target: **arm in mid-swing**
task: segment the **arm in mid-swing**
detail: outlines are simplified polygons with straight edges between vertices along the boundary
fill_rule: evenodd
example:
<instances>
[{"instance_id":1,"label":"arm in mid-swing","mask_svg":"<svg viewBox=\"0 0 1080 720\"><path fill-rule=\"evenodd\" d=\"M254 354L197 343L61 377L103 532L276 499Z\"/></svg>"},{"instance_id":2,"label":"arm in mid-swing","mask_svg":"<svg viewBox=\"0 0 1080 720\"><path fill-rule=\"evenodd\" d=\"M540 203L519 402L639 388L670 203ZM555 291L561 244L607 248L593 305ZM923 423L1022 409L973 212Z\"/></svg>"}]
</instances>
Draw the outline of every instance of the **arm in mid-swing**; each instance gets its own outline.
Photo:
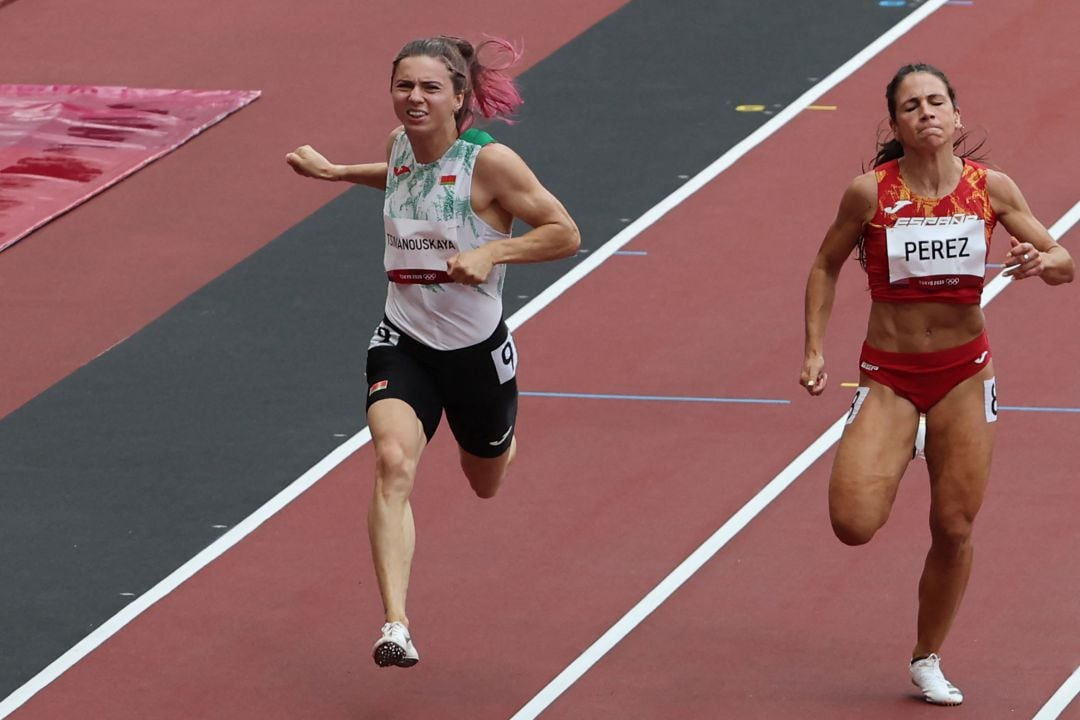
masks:
<instances>
[{"instance_id":1,"label":"arm in mid-swing","mask_svg":"<svg viewBox=\"0 0 1080 720\"><path fill-rule=\"evenodd\" d=\"M805 292L805 334L804 361L799 382L812 395L820 395L826 387L828 376L824 369L824 339L834 300L837 281L840 271L858 242L866 224L873 218L877 204L877 188L874 172L869 172L857 177L844 193L835 219L826 234L811 267Z\"/></svg>"},{"instance_id":2,"label":"arm in mid-swing","mask_svg":"<svg viewBox=\"0 0 1080 720\"><path fill-rule=\"evenodd\" d=\"M342 165L333 163L309 145L304 145L291 152L286 154L286 162L299 174L306 177L331 181L345 181L382 190L386 189L387 162ZM400 126L391 133L387 143L387 159L394 141L403 130Z\"/></svg>"},{"instance_id":3,"label":"arm in mid-swing","mask_svg":"<svg viewBox=\"0 0 1080 720\"><path fill-rule=\"evenodd\" d=\"M491 144L484 147L477 156L472 187L472 202L474 211L493 227L508 230L516 217L533 228L521 236L490 242L479 248L461 253L448 261L448 272L455 281L468 284L478 284L484 281L496 264L529 263L551 260L572 256L580 246L579 230L564 206L542 185L521 157L504 145Z\"/></svg>"},{"instance_id":4,"label":"arm in mid-swing","mask_svg":"<svg viewBox=\"0 0 1080 720\"><path fill-rule=\"evenodd\" d=\"M1068 251L1054 240L1046 229L1034 216L1015 182L1005 174L997 171L989 171L987 177L987 187L992 206L1002 225L1011 235L1011 246L1006 257L1006 264L1015 268L1007 272L1016 280L1037 276L1050 285L1072 282L1074 274L1074 262Z\"/></svg>"}]
</instances>

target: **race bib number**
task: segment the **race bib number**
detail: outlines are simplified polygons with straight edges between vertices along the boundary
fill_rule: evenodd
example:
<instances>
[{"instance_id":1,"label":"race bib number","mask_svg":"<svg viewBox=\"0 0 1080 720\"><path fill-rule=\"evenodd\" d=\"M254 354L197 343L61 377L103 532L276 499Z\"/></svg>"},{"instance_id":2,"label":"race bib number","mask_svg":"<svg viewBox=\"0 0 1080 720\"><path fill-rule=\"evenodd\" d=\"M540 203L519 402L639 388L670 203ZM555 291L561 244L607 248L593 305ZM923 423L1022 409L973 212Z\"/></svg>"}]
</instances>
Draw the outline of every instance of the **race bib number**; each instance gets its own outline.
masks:
<instances>
[{"instance_id":1,"label":"race bib number","mask_svg":"<svg viewBox=\"0 0 1080 720\"><path fill-rule=\"evenodd\" d=\"M870 387L858 387L850 408L847 418L845 422L845 426L853 423L857 416L864 402L870 391Z\"/></svg>"},{"instance_id":2,"label":"race bib number","mask_svg":"<svg viewBox=\"0 0 1080 720\"><path fill-rule=\"evenodd\" d=\"M895 226L886 228L886 237L890 283L913 279L920 285L934 284L944 287L960 285L962 275L980 279L984 276L986 255L985 222L976 215L958 215L951 217L925 217L899 218Z\"/></svg>"},{"instance_id":3,"label":"race bib number","mask_svg":"<svg viewBox=\"0 0 1080 720\"><path fill-rule=\"evenodd\" d=\"M490 353L501 385L513 379L516 375L516 369L518 360L516 348L512 336L508 335L507 340L498 348Z\"/></svg>"},{"instance_id":4,"label":"race bib number","mask_svg":"<svg viewBox=\"0 0 1080 720\"><path fill-rule=\"evenodd\" d=\"M984 397L985 415L987 423L996 422L998 414L998 404L996 392L996 378L991 378L984 381Z\"/></svg>"},{"instance_id":5,"label":"race bib number","mask_svg":"<svg viewBox=\"0 0 1080 720\"><path fill-rule=\"evenodd\" d=\"M380 322L376 328L372 337L369 343L369 350L376 347L396 347L400 338L400 334L384 322Z\"/></svg>"}]
</instances>

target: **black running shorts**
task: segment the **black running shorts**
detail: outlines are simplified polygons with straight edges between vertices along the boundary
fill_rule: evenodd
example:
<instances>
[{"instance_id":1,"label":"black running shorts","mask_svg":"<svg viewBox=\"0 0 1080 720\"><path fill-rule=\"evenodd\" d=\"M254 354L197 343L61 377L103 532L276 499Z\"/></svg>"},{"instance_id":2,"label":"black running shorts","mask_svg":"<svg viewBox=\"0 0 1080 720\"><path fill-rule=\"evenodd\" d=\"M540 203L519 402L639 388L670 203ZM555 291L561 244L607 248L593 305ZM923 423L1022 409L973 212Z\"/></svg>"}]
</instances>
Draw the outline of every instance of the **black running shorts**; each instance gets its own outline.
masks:
<instances>
[{"instance_id":1,"label":"black running shorts","mask_svg":"<svg viewBox=\"0 0 1080 720\"><path fill-rule=\"evenodd\" d=\"M434 435L444 411L456 441L465 451L480 457L494 458L503 454L509 447L514 434L517 408L516 349L505 322L501 323L487 340L466 348L451 350L433 349L406 335L384 318L377 327L370 343L367 359L368 408L380 400L394 398L406 402L417 413L429 442Z\"/></svg>"}]
</instances>

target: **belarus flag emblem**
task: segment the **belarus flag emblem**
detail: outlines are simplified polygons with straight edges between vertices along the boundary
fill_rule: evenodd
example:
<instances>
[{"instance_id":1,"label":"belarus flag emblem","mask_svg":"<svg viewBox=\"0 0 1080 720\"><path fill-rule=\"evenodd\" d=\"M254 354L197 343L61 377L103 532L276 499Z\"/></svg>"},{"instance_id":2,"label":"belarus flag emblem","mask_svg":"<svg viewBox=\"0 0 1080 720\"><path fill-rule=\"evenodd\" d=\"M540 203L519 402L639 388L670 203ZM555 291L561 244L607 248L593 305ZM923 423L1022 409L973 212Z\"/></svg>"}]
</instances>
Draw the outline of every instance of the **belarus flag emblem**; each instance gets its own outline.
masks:
<instances>
[{"instance_id":1,"label":"belarus flag emblem","mask_svg":"<svg viewBox=\"0 0 1080 720\"><path fill-rule=\"evenodd\" d=\"M448 185L454 185L456 182L456 175L444 175L440 177L440 184L445 186Z\"/></svg>"},{"instance_id":2,"label":"belarus flag emblem","mask_svg":"<svg viewBox=\"0 0 1080 720\"><path fill-rule=\"evenodd\" d=\"M370 386L369 393L369 397L376 392L386 389L388 386L388 380L383 380L377 382Z\"/></svg>"}]
</instances>

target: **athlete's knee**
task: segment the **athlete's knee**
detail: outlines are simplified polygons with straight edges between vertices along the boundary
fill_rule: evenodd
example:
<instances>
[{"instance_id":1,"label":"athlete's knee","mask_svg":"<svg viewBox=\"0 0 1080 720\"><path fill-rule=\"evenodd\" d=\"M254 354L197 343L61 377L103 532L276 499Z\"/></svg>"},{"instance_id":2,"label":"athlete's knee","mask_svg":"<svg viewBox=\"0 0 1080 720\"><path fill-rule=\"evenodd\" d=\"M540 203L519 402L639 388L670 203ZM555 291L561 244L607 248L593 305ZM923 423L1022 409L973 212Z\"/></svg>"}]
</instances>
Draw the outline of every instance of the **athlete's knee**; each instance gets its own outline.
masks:
<instances>
[{"instance_id":1,"label":"athlete's knee","mask_svg":"<svg viewBox=\"0 0 1080 720\"><path fill-rule=\"evenodd\" d=\"M833 531L837 538L846 545L856 546L868 543L885 523L888 517L888 512L873 506L868 506L864 503L854 503L849 500L845 502L834 497L830 503L830 519Z\"/></svg>"},{"instance_id":2,"label":"athlete's knee","mask_svg":"<svg viewBox=\"0 0 1080 720\"><path fill-rule=\"evenodd\" d=\"M388 441L379 444L376 450L376 476L377 490L385 497L408 495L412 487L417 465L416 458L412 457L405 447L395 441Z\"/></svg>"},{"instance_id":3,"label":"athlete's knee","mask_svg":"<svg viewBox=\"0 0 1080 720\"><path fill-rule=\"evenodd\" d=\"M868 543L880 528L882 523L868 521L864 518L856 517L839 517L834 514L830 519L835 536L843 543L850 546L856 546Z\"/></svg>"},{"instance_id":4,"label":"athlete's knee","mask_svg":"<svg viewBox=\"0 0 1080 720\"><path fill-rule=\"evenodd\" d=\"M474 464L467 468L463 468L472 489L477 497L481 499L492 499L498 492L506 473L507 464L499 464L492 460L489 464L478 465Z\"/></svg>"},{"instance_id":5,"label":"athlete's knee","mask_svg":"<svg viewBox=\"0 0 1080 720\"><path fill-rule=\"evenodd\" d=\"M512 438L508 449L501 455L494 458L483 458L461 451L461 467L477 497L484 499L491 499L497 494L512 462L516 456L517 446L516 438Z\"/></svg>"},{"instance_id":6,"label":"athlete's knee","mask_svg":"<svg viewBox=\"0 0 1080 720\"><path fill-rule=\"evenodd\" d=\"M484 478L476 481L470 480L470 484L476 496L481 499L491 499L495 497L498 492L503 478L499 477L495 479Z\"/></svg>"},{"instance_id":7,"label":"athlete's knee","mask_svg":"<svg viewBox=\"0 0 1080 720\"><path fill-rule=\"evenodd\" d=\"M932 542L935 548L941 551L955 553L964 550L971 544L974 524L974 514L962 511L953 511L949 512L938 512L932 513L931 524L931 532Z\"/></svg>"},{"instance_id":8,"label":"athlete's knee","mask_svg":"<svg viewBox=\"0 0 1080 720\"><path fill-rule=\"evenodd\" d=\"M848 496L841 493L830 494L829 512L832 529L836 537L845 544L855 546L868 543L888 519L889 511L888 506L862 498Z\"/></svg>"}]
</instances>

